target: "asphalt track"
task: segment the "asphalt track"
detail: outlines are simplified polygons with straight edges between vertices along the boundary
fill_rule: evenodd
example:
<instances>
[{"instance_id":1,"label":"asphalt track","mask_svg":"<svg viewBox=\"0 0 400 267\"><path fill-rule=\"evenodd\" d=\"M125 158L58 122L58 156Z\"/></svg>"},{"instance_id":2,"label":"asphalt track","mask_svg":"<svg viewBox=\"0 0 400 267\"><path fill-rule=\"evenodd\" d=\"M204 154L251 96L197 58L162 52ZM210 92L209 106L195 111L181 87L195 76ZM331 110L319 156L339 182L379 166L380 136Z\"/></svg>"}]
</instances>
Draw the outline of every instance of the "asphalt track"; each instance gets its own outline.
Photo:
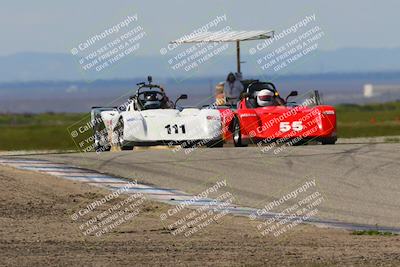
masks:
<instances>
[{"instance_id":1,"label":"asphalt track","mask_svg":"<svg viewBox=\"0 0 400 267\"><path fill-rule=\"evenodd\" d=\"M193 194L197 194L212 186L218 181L226 179L228 186L226 190L235 196L236 204L249 207L262 208L272 201L281 198L305 183L315 179L317 189L325 200L318 206L318 218L354 223L400 228L400 144L396 144L341 144L326 146L316 145L288 147L282 151L273 149L261 151L259 147L235 148L200 148L188 153L182 150L175 152L171 149L137 149L131 151L104 153L73 153L24 156L24 158L44 159L90 169L124 178L136 179L142 183L162 187L178 189ZM289 206L296 202L290 200L283 204Z\"/></svg>"}]
</instances>

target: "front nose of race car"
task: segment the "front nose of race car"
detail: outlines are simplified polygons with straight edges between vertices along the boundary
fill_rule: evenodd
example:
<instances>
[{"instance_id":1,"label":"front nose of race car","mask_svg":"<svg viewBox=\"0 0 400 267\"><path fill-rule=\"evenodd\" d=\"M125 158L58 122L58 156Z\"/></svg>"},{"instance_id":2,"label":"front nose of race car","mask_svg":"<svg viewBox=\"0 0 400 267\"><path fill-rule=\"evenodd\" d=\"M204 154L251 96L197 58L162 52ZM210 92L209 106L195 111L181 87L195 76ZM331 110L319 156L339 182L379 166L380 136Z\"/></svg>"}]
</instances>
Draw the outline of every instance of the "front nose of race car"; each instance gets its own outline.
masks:
<instances>
[{"instance_id":1,"label":"front nose of race car","mask_svg":"<svg viewBox=\"0 0 400 267\"><path fill-rule=\"evenodd\" d=\"M243 130L243 134L248 138L259 139L268 139L272 140L285 138L286 139L295 138L310 139L319 138L336 137L336 112L334 108L330 106L318 106L313 108L305 107L298 107L292 108L282 107L260 110L251 114L241 114L241 126Z\"/></svg>"}]
</instances>

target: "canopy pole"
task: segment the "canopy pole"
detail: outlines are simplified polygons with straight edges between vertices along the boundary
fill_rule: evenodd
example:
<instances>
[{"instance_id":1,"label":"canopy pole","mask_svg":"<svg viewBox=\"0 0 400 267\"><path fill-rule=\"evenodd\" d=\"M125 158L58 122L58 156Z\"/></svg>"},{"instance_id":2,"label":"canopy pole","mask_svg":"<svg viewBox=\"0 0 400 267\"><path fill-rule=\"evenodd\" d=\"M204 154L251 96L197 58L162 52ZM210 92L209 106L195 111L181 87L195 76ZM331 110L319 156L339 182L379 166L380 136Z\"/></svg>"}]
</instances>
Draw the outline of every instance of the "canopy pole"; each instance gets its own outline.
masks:
<instances>
[{"instance_id":1,"label":"canopy pole","mask_svg":"<svg viewBox=\"0 0 400 267\"><path fill-rule=\"evenodd\" d=\"M240 64L240 41L236 41L237 58L237 73L241 73Z\"/></svg>"}]
</instances>

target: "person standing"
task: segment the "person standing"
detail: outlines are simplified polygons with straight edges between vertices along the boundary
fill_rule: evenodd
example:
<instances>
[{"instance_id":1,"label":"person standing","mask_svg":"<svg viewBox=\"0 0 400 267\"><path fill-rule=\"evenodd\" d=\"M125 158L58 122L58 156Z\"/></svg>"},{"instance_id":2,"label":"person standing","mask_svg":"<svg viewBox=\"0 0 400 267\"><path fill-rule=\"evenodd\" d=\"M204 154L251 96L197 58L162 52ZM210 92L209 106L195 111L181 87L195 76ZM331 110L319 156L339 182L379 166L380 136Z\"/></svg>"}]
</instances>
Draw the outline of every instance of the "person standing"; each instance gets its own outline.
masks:
<instances>
[{"instance_id":1,"label":"person standing","mask_svg":"<svg viewBox=\"0 0 400 267\"><path fill-rule=\"evenodd\" d=\"M234 105L236 105L240 97L240 95L244 89L243 85L239 79L231 72L230 72L227 77L226 81L224 85L224 92L226 99L227 104Z\"/></svg>"}]
</instances>

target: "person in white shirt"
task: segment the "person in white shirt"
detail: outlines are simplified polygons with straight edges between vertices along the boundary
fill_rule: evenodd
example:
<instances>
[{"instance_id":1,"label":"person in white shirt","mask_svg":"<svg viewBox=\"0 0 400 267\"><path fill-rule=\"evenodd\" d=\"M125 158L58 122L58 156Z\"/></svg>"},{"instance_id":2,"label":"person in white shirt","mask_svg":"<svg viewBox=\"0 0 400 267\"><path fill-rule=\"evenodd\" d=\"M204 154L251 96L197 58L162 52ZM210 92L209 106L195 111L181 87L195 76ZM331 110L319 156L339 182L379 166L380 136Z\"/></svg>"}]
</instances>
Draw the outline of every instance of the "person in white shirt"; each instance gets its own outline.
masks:
<instances>
[{"instance_id":1,"label":"person in white shirt","mask_svg":"<svg viewBox=\"0 0 400 267\"><path fill-rule=\"evenodd\" d=\"M224 85L224 92L227 104L234 105L236 105L244 88L242 84L238 78L237 78L232 72L228 74L226 81Z\"/></svg>"}]
</instances>

